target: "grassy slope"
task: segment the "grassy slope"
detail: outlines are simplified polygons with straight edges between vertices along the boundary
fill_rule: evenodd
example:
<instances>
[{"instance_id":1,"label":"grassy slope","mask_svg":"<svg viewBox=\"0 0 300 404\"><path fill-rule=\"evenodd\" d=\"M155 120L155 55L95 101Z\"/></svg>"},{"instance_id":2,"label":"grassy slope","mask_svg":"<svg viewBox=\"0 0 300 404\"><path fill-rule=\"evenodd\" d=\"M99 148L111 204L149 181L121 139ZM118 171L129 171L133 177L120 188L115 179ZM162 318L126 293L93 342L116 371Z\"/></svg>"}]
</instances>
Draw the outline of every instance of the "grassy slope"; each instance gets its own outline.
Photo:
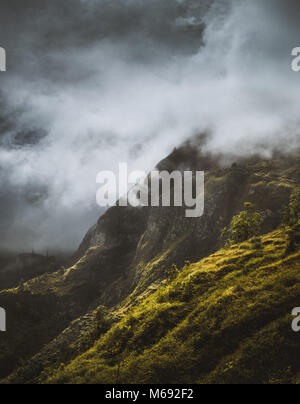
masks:
<instances>
[{"instance_id":1,"label":"grassy slope","mask_svg":"<svg viewBox=\"0 0 300 404\"><path fill-rule=\"evenodd\" d=\"M58 383L176 383L180 382L215 383L264 383L295 382L300 371L300 336L291 330L291 310L300 305L300 252L285 258L286 233L279 230L262 237L261 247L248 242L219 252L195 264L188 264L174 281L164 283L152 294L139 302L135 306L125 313L122 319L97 341L93 348L66 364L62 364L54 370L45 370L39 382Z\"/></svg>"}]
</instances>

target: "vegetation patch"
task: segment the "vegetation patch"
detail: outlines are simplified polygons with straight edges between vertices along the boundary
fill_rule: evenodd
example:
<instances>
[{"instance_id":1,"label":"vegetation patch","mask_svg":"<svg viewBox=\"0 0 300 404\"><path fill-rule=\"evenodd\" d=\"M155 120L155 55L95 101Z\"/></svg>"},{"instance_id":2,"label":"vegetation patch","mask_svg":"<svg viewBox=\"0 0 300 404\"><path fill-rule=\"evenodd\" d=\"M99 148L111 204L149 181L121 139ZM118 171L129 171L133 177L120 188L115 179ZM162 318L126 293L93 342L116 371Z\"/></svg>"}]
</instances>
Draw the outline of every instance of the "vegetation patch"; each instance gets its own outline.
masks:
<instances>
[{"instance_id":1,"label":"vegetation patch","mask_svg":"<svg viewBox=\"0 0 300 404\"><path fill-rule=\"evenodd\" d=\"M39 381L50 383L107 383L112 382L133 383L258 383L291 382L300 369L298 335L291 331L291 310L300 303L300 252L288 257L284 257L286 245L286 230L279 230L261 237L260 249L263 255L257 257L251 240L245 243L225 249L197 263L188 265L173 278L172 277L154 293L141 301L133 308L86 352L76 358L67 365L57 368Z\"/></svg>"}]
</instances>

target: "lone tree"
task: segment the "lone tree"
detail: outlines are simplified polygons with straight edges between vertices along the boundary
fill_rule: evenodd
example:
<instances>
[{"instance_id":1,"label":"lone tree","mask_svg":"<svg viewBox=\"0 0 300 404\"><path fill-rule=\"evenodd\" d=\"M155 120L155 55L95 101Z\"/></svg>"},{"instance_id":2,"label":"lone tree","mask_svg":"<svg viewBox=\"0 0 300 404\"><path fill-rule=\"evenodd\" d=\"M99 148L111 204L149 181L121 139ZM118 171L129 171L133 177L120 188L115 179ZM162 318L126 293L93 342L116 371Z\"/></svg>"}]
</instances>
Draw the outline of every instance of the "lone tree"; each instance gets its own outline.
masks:
<instances>
[{"instance_id":1,"label":"lone tree","mask_svg":"<svg viewBox=\"0 0 300 404\"><path fill-rule=\"evenodd\" d=\"M300 188L296 188L292 194L291 195L289 204L285 210L283 216L283 224L286 226L292 227L297 226L300 220Z\"/></svg>"},{"instance_id":2,"label":"lone tree","mask_svg":"<svg viewBox=\"0 0 300 404\"><path fill-rule=\"evenodd\" d=\"M233 218L229 226L224 229L222 233L223 238L227 239L227 245L237 244L248 240L253 237L261 235L261 229L263 218L261 214L257 212L254 205L247 201L244 205L245 210Z\"/></svg>"}]
</instances>

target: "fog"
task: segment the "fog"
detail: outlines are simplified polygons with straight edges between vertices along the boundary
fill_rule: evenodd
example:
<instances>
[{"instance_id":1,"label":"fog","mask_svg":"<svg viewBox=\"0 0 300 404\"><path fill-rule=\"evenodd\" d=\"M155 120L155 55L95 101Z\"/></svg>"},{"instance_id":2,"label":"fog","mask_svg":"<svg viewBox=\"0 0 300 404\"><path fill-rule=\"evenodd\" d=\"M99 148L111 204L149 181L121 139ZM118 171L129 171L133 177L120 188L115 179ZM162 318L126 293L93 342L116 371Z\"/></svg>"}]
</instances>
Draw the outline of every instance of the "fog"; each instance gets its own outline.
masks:
<instances>
[{"instance_id":1,"label":"fog","mask_svg":"<svg viewBox=\"0 0 300 404\"><path fill-rule=\"evenodd\" d=\"M127 162L130 169L149 171L176 146L198 133L210 131L211 137L205 148L210 151L246 154L258 152L268 156L274 146L289 150L298 144L300 95L299 86L300 75L291 71L291 50L300 44L300 7L296 1L270 0L214 0L113 0L50 0L2 0L0 8L0 45L6 49L8 72L0 74L0 222L1 234L0 247L16 250L75 249L86 231L102 212L96 205L96 175L101 170L116 170L120 162Z\"/></svg>"}]
</instances>

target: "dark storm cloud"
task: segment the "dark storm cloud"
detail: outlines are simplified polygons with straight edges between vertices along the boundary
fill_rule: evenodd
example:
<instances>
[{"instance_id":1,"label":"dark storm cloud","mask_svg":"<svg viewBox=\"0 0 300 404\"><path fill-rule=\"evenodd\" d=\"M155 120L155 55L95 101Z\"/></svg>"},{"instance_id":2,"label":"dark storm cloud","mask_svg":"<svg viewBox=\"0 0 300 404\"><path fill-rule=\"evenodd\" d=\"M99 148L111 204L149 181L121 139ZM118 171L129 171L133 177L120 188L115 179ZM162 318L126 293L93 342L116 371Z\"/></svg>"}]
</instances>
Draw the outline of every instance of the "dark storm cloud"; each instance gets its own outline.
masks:
<instances>
[{"instance_id":1,"label":"dark storm cloud","mask_svg":"<svg viewBox=\"0 0 300 404\"><path fill-rule=\"evenodd\" d=\"M196 53L201 45L203 26L202 17L210 1L183 0L88 0L84 1L76 0L2 0L0 8L0 45L7 49L8 72L0 78L0 166L2 174L1 189L1 246L17 248L75 247L86 230L96 219L100 212L95 205L95 177L99 169L115 168L118 161L136 159L135 150L143 151L155 130L151 124L148 134L144 121L148 113L156 115L153 95L149 94L145 107L139 112L134 102L126 100L133 86L144 86L147 93L155 85L157 94L164 79L156 80L155 75L168 74L169 58ZM167 64L166 72L160 71L163 64ZM147 165L154 164L156 158L152 157ZM158 129L161 125L160 117L155 125ZM137 123L130 125L134 119Z\"/></svg>"},{"instance_id":2,"label":"dark storm cloud","mask_svg":"<svg viewBox=\"0 0 300 404\"><path fill-rule=\"evenodd\" d=\"M213 135L207 147L212 150L246 153L259 150L268 155L273 146L292 147L299 137L299 113L300 95L297 89L300 77L291 71L291 48L300 46L299 3L293 0L142 0L2 0L0 7L0 46L7 48L8 72L0 75L0 169L1 203L0 218L2 246L22 249L56 247L74 248L88 227L93 224L100 212L95 205L96 175L101 169L117 171L118 163L128 161L130 169L149 170L176 145L198 132L209 130Z\"/></svg>"},{"instance_id":3,"label":"dark storm cloud","mask_svg":"<svg viewBox=\"0 0 300 404\"><path fill-rule=\"evenodd\" d=\"M263 6L267 7L270 13L272 13L272 9L280 18L284 18L286 20L287 24L294 26L295 28L299 27L300 9L300 5L299 1L295 0L291 0L287 1L283 0L265 0L267 1L263 2ZM299 28L298 28L298 32L299 32Z\"/></svg>"},{"instance_id":4,"label":"dark storm cloud","mask_svg":"<svg viewBox=\"0 0 300 404\"><path fill-rule=\"evenodd\" d=\"M92 74L97 66L82 69L79 63L70 64L67 53L80 51L102 43L114 46L120 59L124 59L131 62L135 60L142 63L160 63L163 59L167 60L172 55L196 53L201 43L201 35L204 27L201 19L204 10L211 0L163 0L113 0L25 0L21 2L17 0L3 0L1 5L0 22L0 36L2 46L9 49L8 68L9 72L18 72L31 81L35 75L51 81L61 81L66 84L83 79Z\"/></svg>"},{"instance_id":5,"label":"dark storm cloud","mask_svg":"<svg viewBox=\"0 0 300 404\"><path fill-rule=\"evenodd\" d=\"M182 52L196 51L199 47L199 42L203 26L198 18L203 14L203 7L209 1L152 0L148 1L140 0L88 0L84 1L76 0L53 0L49 1L33 0L25 0L21 2L17 0L3 0L1 4L0 27L0 34L3 44L11 49L14 44L17 51L15 55L25 46L25 50L34 50L41 54L47 51L59 50L63 51L71 47L80 47L89 46L104 39L108 41L123 41L134 39L135 45L131 50L136 56L145 57L145 53L140 51L146 46L148 51L156 52L153 42L160 47ZM186 24L179 23L186 21Z\"/></svg>"}]
</instances>

